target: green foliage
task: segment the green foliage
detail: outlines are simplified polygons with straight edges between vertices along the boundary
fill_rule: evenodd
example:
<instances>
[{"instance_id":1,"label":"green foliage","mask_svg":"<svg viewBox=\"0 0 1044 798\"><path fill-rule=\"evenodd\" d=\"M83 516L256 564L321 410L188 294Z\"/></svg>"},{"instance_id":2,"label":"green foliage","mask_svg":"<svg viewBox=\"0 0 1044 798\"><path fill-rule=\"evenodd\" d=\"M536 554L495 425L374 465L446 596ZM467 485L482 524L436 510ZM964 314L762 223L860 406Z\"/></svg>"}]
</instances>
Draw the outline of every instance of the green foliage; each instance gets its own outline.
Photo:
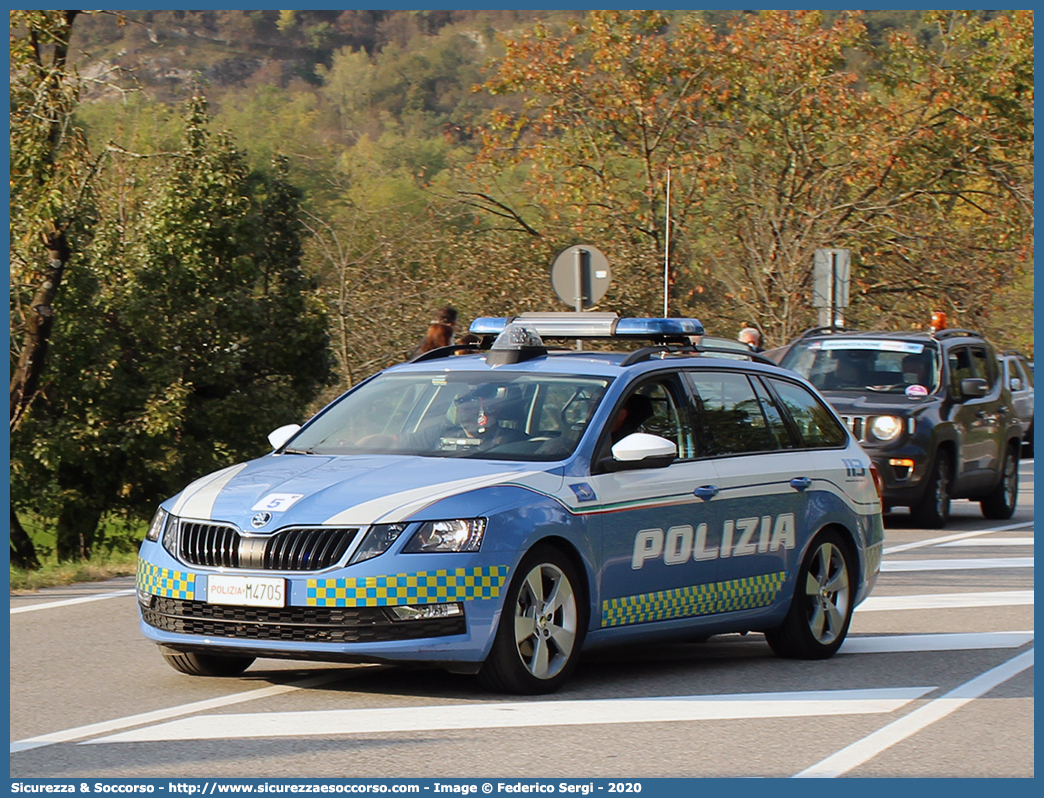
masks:
<instances>
[{"instance_id":1,"label":"green foliage","mask_svg":"<svg viewBox=\"0 0 1044 798\"><path fill-rule=\"evenodd\" d=\"M199 97L190 104L181 148L171 157L116 169L100 200L104 205L93 243L62 298L56 337L63 343L54 353L47 392L25 424L25 444L14 446L13 491L15 504L58 519L58 554L63 560L91 550L96 522L106 513L120 508L144 518L158 501L201 475L231 462L264 453L266 433L279 424L297 421L330 374L324 316L311 297L312 285L300 269L302 250L298 192L287 181L283 162L271 176L251 171L229 138L211 135L204 101Z\"/></svg>"}]
</instances>

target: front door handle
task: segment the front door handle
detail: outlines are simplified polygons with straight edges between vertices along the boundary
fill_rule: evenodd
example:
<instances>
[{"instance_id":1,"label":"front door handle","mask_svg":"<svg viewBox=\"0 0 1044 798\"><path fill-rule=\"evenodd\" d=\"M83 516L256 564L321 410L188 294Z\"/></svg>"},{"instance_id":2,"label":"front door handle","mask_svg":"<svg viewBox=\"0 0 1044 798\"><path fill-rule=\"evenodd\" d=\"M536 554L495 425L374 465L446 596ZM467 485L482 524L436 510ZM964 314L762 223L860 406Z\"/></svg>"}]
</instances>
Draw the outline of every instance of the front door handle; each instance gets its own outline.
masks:
<instances>
[{"instance_id":1,"label":"front door handle","mask_svg":"<svg viewBox=\"0 0 1044 798\"><path fill-rule=\"evenodd\" d=\"M806 477L796 477L790 480L790 486L799 491L803 491L810 487L813 479Z\"/></svg>"},{"instance_id":2,"label":"front door handle","mask_svg":"<svg viewBox=\"0 0 1044 798\"><path fill-rule=\"evenodd\" d=\"M705 485L699 487L694 490L694 495L702 500L707 501L715 497L720 491L720 487L713 485Z\"/></svg>"}]
</instances>

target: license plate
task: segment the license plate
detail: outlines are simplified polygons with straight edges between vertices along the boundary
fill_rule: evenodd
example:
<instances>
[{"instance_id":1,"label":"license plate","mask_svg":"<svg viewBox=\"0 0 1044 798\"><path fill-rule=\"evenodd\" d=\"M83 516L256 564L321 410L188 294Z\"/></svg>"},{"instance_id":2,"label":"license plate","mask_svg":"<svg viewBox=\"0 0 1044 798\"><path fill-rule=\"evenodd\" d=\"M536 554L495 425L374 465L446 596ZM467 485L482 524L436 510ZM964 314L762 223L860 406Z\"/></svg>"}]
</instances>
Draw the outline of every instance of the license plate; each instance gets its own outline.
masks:
<instances>
[{"instance_id":1,"label":"license plate","mask_svg":"<svg viewBox=\"0 0 1044 798\"><path fill-rule=\"evenodd\" d=\"M210 575L207 580L207 603L213 604L246 606L285 607L285 580L280 578L270 578L242 576Z\"/></svg>"}]
</instances>

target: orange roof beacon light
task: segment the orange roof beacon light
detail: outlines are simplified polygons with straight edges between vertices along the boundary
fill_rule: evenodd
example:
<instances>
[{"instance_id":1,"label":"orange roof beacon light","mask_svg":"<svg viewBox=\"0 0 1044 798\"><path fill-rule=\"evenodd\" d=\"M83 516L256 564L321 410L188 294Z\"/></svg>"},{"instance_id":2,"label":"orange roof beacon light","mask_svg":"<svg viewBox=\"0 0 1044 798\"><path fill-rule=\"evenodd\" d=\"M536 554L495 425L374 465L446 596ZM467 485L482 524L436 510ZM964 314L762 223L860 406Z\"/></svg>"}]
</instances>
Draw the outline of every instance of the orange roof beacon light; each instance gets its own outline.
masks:
<instances>
[{"instance_id":1,"label":"orange roof beacon light","mask_svg":"<svg viewBox=\"0 0 1044 798\"><path fill-rule=\"evenodd\" d=\"M932 313L930 324L930 331L933 335L939 331L947 328L947 317L945 313L937 311Z\"/></svg>"}]
</instances>

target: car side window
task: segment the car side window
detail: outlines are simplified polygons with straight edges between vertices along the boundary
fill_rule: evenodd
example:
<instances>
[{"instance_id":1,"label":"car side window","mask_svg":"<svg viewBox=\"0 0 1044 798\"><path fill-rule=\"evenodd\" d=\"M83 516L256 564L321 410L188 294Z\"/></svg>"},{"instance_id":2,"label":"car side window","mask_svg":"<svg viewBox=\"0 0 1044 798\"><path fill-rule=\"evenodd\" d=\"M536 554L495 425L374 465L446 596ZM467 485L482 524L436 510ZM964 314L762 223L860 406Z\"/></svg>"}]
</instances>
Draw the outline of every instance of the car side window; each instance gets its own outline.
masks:
<instances>
[{"instance_id":1,"label":"car side window","mask_svg":"<svg viewBox=\"0 0 1044 798\"><path fill-rule=\"evenodd\" d=\"M973 373L974 377L985 379L989 385L991 389L995 386L997 379L997 373L996 358L991 356L986 347L970 347L971 360Z\"/></svg>"},{"instance_id":2,"label":"car side window","mask_svg":"<svg viewBox=\"0 0 1044 798\"><path fill-rule=\"evenodd\" d=\"M763 410L762 404L745 374L731 372L700 371L685 372L694 396L694 417L703 455L715 456L770 451L779 449L779 442Z\"/></svg>"},{"instance_id":3,"label":"car side window","mask_svg":"<svg viewBox=\"0 0 1044 798\"><path fill-rule=\"evenodd\" d=\"M1012 360L1013 364L1018 368L1019 377L1022 381L1023 388L1033 388L1034 384L1034 372L1020 360Z\"/></svg>"},{"instance_id":4,"label":"car side window","mask_svg":"<svg viewBox=\"0 0 1044 798\"><path fill-rule=\"evenodd\" d=\"M948 358L950 369L950 379L951 391L954 397L961 397L960 387L963 380L975 377L971 355L967 347L957 347L949 351Z\"/></svg>"},{"instance_id":5,"label":"car side window","mask_svg":"<svg viewBox=\"0 0 1044 798\"><path fill-rule=\"evenodd\" d=\"M785 422L781 411L771 394L759 378L753 376L749 377L760 402L770 430L775 438L778 448L786 449L795 448L796 444Z\"/></svg>"},{"instance_id":6,"label":"car side window","mask_svg":"<svg viewBox=\"0 0 1044 798\"><path fill-rule=\"evenodd\" d=\"M668 380L657 380L644 383L627 395L614 412L611 422L603 456L609 456L608 448L628 435L637 432L656 435L676 443L679 459L690 459L695 456L693 437L687 415L682 411L676 398L676 390L672 390Z\"/></svg>"},{"instance_id":7,"label":"car side window","mask_svg":"<svg viewBox=\"0 0 1044 798\"><path fill-rule=\"evenodd\" d=\"M804 448L836 447L844 445L847 439L845 430L823 403L803 386L788 381L771 378L766 378L777 395L800 434Z\"/></svg>"}]
</instances>

